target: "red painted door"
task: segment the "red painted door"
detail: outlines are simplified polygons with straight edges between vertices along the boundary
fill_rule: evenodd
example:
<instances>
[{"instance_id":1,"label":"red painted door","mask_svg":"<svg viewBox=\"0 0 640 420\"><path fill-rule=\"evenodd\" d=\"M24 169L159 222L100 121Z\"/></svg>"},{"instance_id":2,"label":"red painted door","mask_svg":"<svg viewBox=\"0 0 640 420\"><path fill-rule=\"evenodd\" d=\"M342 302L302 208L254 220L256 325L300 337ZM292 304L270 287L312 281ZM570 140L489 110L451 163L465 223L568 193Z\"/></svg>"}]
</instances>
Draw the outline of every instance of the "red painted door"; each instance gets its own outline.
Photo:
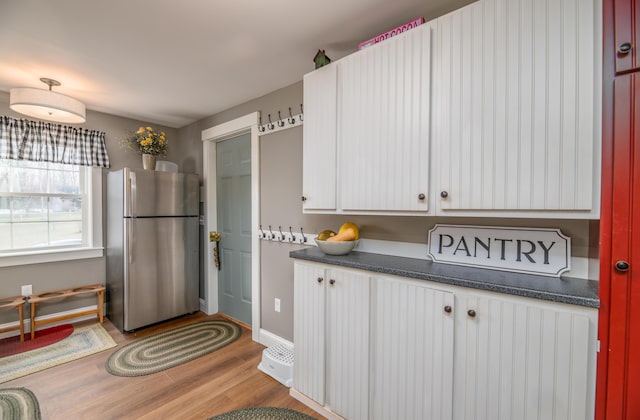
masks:
<instances>
[{"instance_id":1,"label":"red painted door","mask_svg":"<svg viewBox=\"0 0 640 420\"><path fill-rule=\"evenodd\" d=\"M613 140L612 156L611 227L611 248L610 259L601 259L603 279L602 287L609 286L608 349L608 365L606 385L606 419L640 419L640 150L640 73L633 73L616 77L614 83Z\"/></svg>"},{"instance_id":2,"label":"red painted door","mask_svg":"<svg viewBox=\"0 0 640 420\"><path fill-rule=\"evenodd\" d=\"M614 0L614 16L615 20L614 29L616 56L616 72L621 73L640 69L640 30L638 30L636 16L640 11L640 0Z\"/></svg>"}]
</instances>

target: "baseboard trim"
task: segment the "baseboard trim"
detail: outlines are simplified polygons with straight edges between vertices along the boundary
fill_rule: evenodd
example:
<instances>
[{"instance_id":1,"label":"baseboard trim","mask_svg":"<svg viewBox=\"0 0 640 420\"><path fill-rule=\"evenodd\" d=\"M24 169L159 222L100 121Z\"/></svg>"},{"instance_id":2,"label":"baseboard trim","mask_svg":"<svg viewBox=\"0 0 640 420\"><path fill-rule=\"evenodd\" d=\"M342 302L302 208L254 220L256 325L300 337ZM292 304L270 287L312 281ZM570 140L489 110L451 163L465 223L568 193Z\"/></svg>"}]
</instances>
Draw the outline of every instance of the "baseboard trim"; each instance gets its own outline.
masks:
<instances>
[{"instance_id":1,"label":"baseboard trim","mask_svg":"<svg viewBox=\"0 0 640 420\"><path fill-rule=\"evenodd\" d=\"M259 334L259 343L267 347L271 347L277 345L283 345L293 351L294 345L292 342L281 337L264 329L260 329Z\"/></svg>"},{"instance_id":2,"label":"baseboard trim","mask_svg":"<svg viewBox=\"0 0 640 420\"><path fill-rule=\"evenodd\" d=\"M290 396L299 401L316 412L330 420L345 420L344 418L334 413L298 391L297 391L293 386L290 390Z\"/></svg>"},{"instance_id":3,"label":"baseboard trim","mask_svg":"<svg viewBox=\"0 0 640 420\"><path fill-rule=\"evenodd\" d=\"M92 305L74 309L72 310L59 312L45 315L37 316L35 320L46 320L62 316L66 316L97 309L97 305ZM49 323L45 325L37 327L36 331L54 326L72 323L71 324L96 318L97 315L92 314L84 316L79 316L71 321L67 319L56 322ZM0 334L0 339L19 335L19 331L15 330ZM25 335L31 331L30 324L30 319L26 318L23 323L24 327ZM1 324L0 328L16 326L20 325L18 320L10 323Z\"/></svg>"}]
</instances>

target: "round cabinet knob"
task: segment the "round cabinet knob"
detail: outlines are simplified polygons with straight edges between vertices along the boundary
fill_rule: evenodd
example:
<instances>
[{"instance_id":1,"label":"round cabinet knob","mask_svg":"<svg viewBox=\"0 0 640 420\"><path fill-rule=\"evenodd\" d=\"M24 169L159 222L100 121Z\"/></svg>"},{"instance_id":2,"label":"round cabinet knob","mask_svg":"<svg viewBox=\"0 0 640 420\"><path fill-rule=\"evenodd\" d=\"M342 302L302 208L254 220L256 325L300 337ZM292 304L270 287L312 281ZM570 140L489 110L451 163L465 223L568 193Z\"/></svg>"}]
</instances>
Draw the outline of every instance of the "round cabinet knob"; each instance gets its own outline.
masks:
<instances>
[{"instance_id":1,"label":"round cabinet knob","mask_svg":"<svg viewBox=\"0 0 640 420\"><path fill-rule=\"evenodd\" d=\"M448 196L448 192L446 191L441 191L440 195L442 199L443 198L447 198Z\"/></svg>"},{"instance_id":2,"label":"round cabinet knob","mask_svg":"<svg viewBox=\"0 0 640 420\"><path fill-rule=\"evenodd\" d=\"M448 305L446 307L445 305L443 309L445 313L451 313L452 311L452 307Z\"/></svg>"},{"instance_id":3,"label":"round cabinet knob","mask_svg":"<svg viewBox=\"0 0 640 420\"><path fill-rule=\"evenodd\" d=\"M301 199L302 202L304 202L308 199L307 198L306 196L302 196Z\"/></svg>"},{"instance_id":4,"label":"round cabinet knob","mask_svg":"<svg viewBox=\"0 0 640 420\"><path fill-rule=\"evenodd\" d=\"M617 261L615 265L616 270L620 272L625 272L629 270L630 266L628 262L624 261Z\"/></svg>"},{"instance_id":5,"label":"round cabinet knob","mask_svg":"<svg viewBox=\"0 0 640 420\"><path fill-rule=\"evenodd\" d=\"M628 54L632 49L633 48L631 43L627 42L625 42L619 46L617 51L618 51L619 54L624 55Z\"/></svg>"},{"instance_id":6,"label":"round cabinet knob","mask_svg":"<svg viewBox=\"0 0 640 420\"><path fill-rule=\"evenodd\" d=\"M318 277L317 280L318 283L322 283L323 282L323 278L322 277Z\"/></svg>"},{"instance_id":7,"label":"round cabinet knob","mask_svg":"<svg viewBox=\"0 0 640 420\"><path fill-rule=\"evenodd\" d=\"M329 283L332 285L336 284L335 283L335 279L330 279Z\"/></svg>"},{"instance_id":8,"label":"round cabinet knob","mask_svg":"<svg viewBox=\"0 0 640 420\"><path fill-rule=\"evenodd\" d=\"M474 318L476 317L476 311L472 309L469 309L467 313L469 317Z\"/></svg>"},{"instance_id":9,"label":"round cabinet knob","mask_svg":"<svg viewBox=\"0 0 640 420\"><path fill-rule=\"evenodd\" d=\"M424 193L420 193L418 196L419 201L420 200L424 200L426 197Z\"/></svg>"}]
</instances>

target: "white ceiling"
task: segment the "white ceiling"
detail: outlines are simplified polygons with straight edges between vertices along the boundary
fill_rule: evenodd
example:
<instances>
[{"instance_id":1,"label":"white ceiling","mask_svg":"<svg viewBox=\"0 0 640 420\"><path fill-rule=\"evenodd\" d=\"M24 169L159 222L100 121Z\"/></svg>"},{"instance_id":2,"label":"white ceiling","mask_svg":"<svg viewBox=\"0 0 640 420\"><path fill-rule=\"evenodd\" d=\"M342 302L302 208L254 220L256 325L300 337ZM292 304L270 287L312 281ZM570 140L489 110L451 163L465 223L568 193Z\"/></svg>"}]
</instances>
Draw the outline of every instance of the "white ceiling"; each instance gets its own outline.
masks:
<instances>
[{"instance_id":1,"label":"white ceiling","mask_svg":"<svg viewBox=\"0 0 640 420\"><path fill-rule=\"evenodd\" d=\"M355 51L359 42L420 16L428 20L469 3L473 0L216 0L0 0L0 91L8 92L13 87L48 88L38 80L43 76L59 80L63 85L53 90L83 101L89 109L178 128L301 80L303 75L314 69L313 58L318 49L325 49L328 56L335 60Z\"/></svg>"}]
</instances>

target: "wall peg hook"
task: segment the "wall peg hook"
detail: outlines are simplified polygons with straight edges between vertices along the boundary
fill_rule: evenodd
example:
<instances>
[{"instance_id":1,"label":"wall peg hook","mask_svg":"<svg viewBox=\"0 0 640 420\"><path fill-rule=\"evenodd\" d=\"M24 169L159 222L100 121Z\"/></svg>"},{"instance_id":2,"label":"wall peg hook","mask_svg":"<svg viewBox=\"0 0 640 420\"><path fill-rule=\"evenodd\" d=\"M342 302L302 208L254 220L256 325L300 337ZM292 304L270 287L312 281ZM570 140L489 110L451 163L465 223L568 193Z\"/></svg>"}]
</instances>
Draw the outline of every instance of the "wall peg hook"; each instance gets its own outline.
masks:
<instances>
[{"instance_id":1,"label":"wall peg hook","mask_svg":"<svg viewBox=\"0 0 640 420\"><path fill-rule=\"evenodd\" d=\"M303 244L301 243L305 243L307 242L307 238L304 236L303 229L304 228L300 227L301 236L300 243Z\"/></svg>"},{"instance_id":2,"label":"wall peg hook","mask_svg":"<svg viewBox=\"0 0 640 420\"><path fill-rule=\"evenodd\" d=\"M279 110L278 113L278 118L277 125L280 127L284 127L285 123L281 116L281 112Z\"/></svg>"},{"instance_id":3,"label":"wall peg hook","mask_svg":"<svg viewBox=\"0 0 640 420\"><path fill-rule=\"evenodd\" d=\"M295 124L296 120L295 119L292 115L291 107L288 108L289 112L289 116L288 120L289 124Z\"/></svg>"},{"instance_id":4,"label":"wall peg hook","mask_svg":"<svg viewBox=\"0 0 640 420\"><path fill-rule=\"evenodd\" d=\"M268 114L268 118L269 122L267 125L267 127L271 130L273 130L275 126L272 122L271 119L271 114Z\"/></svg>"}]
</instances>

